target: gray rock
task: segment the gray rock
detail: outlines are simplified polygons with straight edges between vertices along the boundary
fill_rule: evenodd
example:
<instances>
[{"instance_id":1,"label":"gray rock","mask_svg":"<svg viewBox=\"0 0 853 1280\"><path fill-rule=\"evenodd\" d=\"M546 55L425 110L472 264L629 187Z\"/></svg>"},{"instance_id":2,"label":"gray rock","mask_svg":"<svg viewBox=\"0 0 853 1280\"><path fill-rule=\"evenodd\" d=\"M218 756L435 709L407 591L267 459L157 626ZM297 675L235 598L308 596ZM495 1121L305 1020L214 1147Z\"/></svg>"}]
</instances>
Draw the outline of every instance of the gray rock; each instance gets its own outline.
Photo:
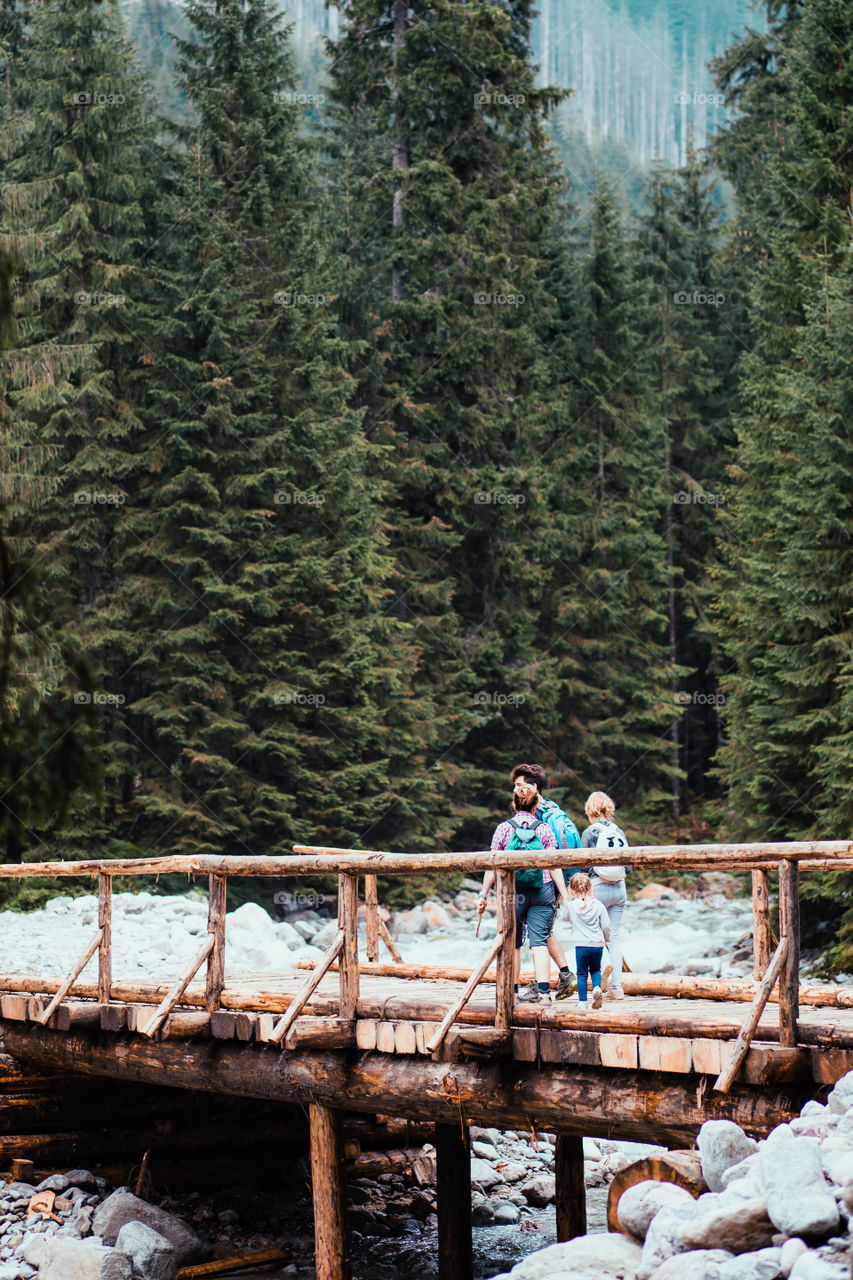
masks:
<instances>
[{"instance_id":1,"label":"gray rock","mask_svg":"<svg viewBox=\"0 0 853 1280\"><path fill-rule=\"evenodd\" d=\"M848 1280L850 1274L849 1263L845 1265L841 1260L834 1262L821 1258L816 1252L809 1250L798 1257L789 1275L789 1280Z\"/></svg>"},{"instance_id":2,"label":"gray rock","mask_svg":"<svg viewBox=\"0 0 853 1280\"><path fill-rule=\"evenodd\" d=\"M693 1203L693 1198L686 1189L673 1183L646 1180L626 1189L618 1201L617 1210L618 1221L623 1230L639 1241L643 1241L656 1214L663 1209L676 1207L680 1204Z\"/></svg>"},{"instance_id":3,"label":"gray rock","mask_svg":"<svg viewBox=\"0 0 853 1280\"><path fill-rule=\"evenodd\" d=\"M827 1104L829 1111L836 1115L842 1115L853 1106L853 1072L847 1072L835 1085L828 1097Z\"/></svg>"},{"instance_id":4,"label":"gray rock","mask_svg":"<svg viewBox=\"0 0 853 1280\"><path fill-rule=\"evenodd\" d=\"M819 1146L809 1138L795 1136L788 1125L784 1124L774 1129L763 1144L760 1153L760 1170L767 1197L768 1215L778 1230L790 1236L799 1236L808 1241L823 1240L838 1228L840 1217L835 1199L824 1177Z\"/></svg>"},{"instance_id":5,"label":"gray rock","mask_svg":"<svg viewBox=\"0 0 853 1280\"><path fill-rule=\"evenodd\" d=\"M493 1208L493 1220L495 1224L504 1225L513 1225L519 1222L520 1216L520 1211L517 1206L507 1201L502 1201Z\"/></svg>"},{"instance_id":6,"label":"gray rock","mask_svg":"<svg viewBox=\"0 0 853 1280\"><path fill-rule=\"evenodd\" d=\"M722 1175L726 1170L739 1163L757 1150L757 1143L751 1138L734 1122L726 1120L707 1121L701 1126L697 1141L701 1162L702 1172L710 1191L718 1191L723 1189Z\"/></svg>"},{"instance_id":7,"label":"gray rock","mask_svg":"<svg viewBox=\"0 0 853 1280\"><path fill-rule=\"evenodd\" d=\"M92 1228L96 1235L102 1236L106 1244L114 1244L120 1230L126 1223L134 1221L142 1222L167 1240L174 1247L179 1267L190 1261L201 1252L201 1242L195 1232L181 1219L174 1215L147 1203L126 1190L118 1190L106 1199L95 1212Z\"/></svg>"},{"instance_id":8,"label":"gray rock","mask_svg":"<svg viewBox=\"0 0 853 1280\"><path fill-rule=\"evenodd\" d=\"M809 1250L805 1242L797 1237L790 1237L781 1245L780 1260L781 1271L784 1278L788 1276L799 1256Z\"/></svg>"},{"instance_id":9,"label":"gray rock","mask_svg":"<svg viewBox=\"0 0 853 1280\"><path fill-rule=\"evenodd\" d=\"M720 1280L723 1266L732 1259L732 1254L723 1249L706 1249L670 1257L654 1273L654 1280Z\"/></svg>"},{"instance_id":10,"label":"gray rock","mask_svg":"<svg viewBox=\"0 0 853 1280\"><path fill-rule=\"evenodd\" d=\"M545 1207L554 1202L556 1192L555 1175L542 1174L524 1185L520 1188L528 1203L535 1207Z\"/></svg>"},{"instance_id":11,"label":"gray rock","mask_svg":"<svg viewBox=\"0 0 853 1280\"><path fill-rule=\"evenodd\" d=\"M513 1183L518 1182L528 1176L531 1171L527 1166L522 1163L513 1161L502 1162L498 1161L497 1170L501 1175L505 1182Z\"/></svg>"},{"instance_id":12,"label":"gray rock","mask_svg":"<svg viewBox=\"0 0 853 1280\"><path fill-rule=\"evenodd\" d=\"M68 1174L56 1173L45 1178L36 1188L37 1191L52 1190L59 1195L64 1192L74 1184L69 1179Z\"/></svg>"},{"instance_id":13,"label":"gray rock","mask_svg":"<svg viewBox=\"0 0 853 1280\"><path fill-rule=\"evenodd\" d=\"M503 1177L489 1161L475 1156L471 1160L471 1182L487 1189L503 1182Z\"/></svg>"},{"instance_id":14,"label":"gray rock","mask_svg":"<svg viewBox=\"0 0 853 1280\"><path fill-rule=\"evenodd\" d=\"M16 1255L24 1261L36 1268L40 1266L47 1239L44 1235L26 1235L16 1249Z\"/></svg>"},{"instance_id":15,"label":"gray rock","mask_svg":"<svg viewBox=\"0 0 853 1280\"><path fill-rule=\"evenodd\" d=\"M93 1247L87 1242L54 1239L47 1239L39 1269L39 1280L113 1280L133 1280L130 1258L113 1248Z\"/></svg>"},{"instance_id":16,"label":"gray rock","mask_svg":"<svg viewBox=\"0 0 853 1280\"><path fill-rule=\"evenodd\" d=\"M70 1187L79 1188L84 1191L93 1192L98 1192L98 1180L90 1171L83 1169L76 1169L68 1171L65 1175Z\"/></svg>"},{"instance_id":17,"label":"gray rock","mask_svg":"<svg viewBox=\"0 0 853 1280\"><path fill-rule=\"evenodd\" d=\"M853 1152L850 1148L844 1149L834 1149L830 1147L823 1147L821 1151L822 1166L825 1174L831 1182L840 1187L844 1187L853 1181Z\"/></svg>"},{"instance_id":18,"label":"gray rock","mask_svg":"<svg viewBox=\"0 0 853 1280\"><path fill-rule=\"evenodd\" d=\"M758 1175L759 1167L759 1157L757 1151L745 1159L723 1171L720 1177L721 1189L725 1190L734 1182L753 1175Z\"/></svg>"},{"instance_id":19,"label":"gray rock","mask_svg":"<svg viewBox=\"0 0 853 1280\"><path fill-rule=\"evenodd\" d=\"M514 1280L609 1280L626 1280L634 1276L641 1254L640 1246L618 1233L603 1233L579 1237L565 1243L558 1243L529 1255L517 1264L508 1275Z\"/></svg>"},{"instance_id":20,"label":"gray rock","mask_svg":"<svg viewBox=\"0 0 853 1280\"><path fill-rule=\"evenodd\" d=\"M641 1260L637 1273L637 1280L649 1280L666 1261L675 1255L685 1252L686 1248L681 1239L681 1229L685 1223L685 1215L692 1217L694 1210L686 1204L680 1204L676 1207L660 1210L650 1223L643 1247Z\"/></svg>"},{"instance_id":21,"label":"gray rock","mask_svg":"<svg viewBox=\"0 0 853 1280\"><path fill-rule=\"evenodd\" d=\"M143 1223L134 1221L126 1223L119 1232L115 1247L130 1257L132 1264L134 1280L177 1280L177 1263L175 1248L162 1236Z\"/></svg>"},{"instance_id":22,"label":"gray rock","mask_svg":"<svg viewBox=\"0 0 853 1280\"><path fill-rule=\"evenodd\" d=\"M19 1265L17 1261L4 1261L0 1266L0 1280L17 1280L19 1273Z\"/></svg>"},{"instance_id":23,"label":"gray rock","mask_svg":"<svg viewBox=\"0 0 853 1280\"><path fill-rule=\"evenodd\" d=\"M492 1143L480 1140L473 1140L471 1146L473 1155L487 1160L496 1161L499 1157L499 1153L496 1147Z\"/></svg>"},{"instance_id":24,"label":"gray rock","mask_svg":"<svg viewBox=\"0 0 853 1280\"><path fill-rule=\"evenodd\" d=\"M720 1280L776 1280L783 1275L781 1267L781 1248L764 1248L754 1252L744 1253L733 1259L722 1267L720 1273Z\"/></svg>"},{"instance_id":25,"label":"gray rock","mask_svg":"<svg viewBox=\"0 0 853 1280\"><path fill-rule=\"evenodd\" d=\"M692 1250L706 1250L718 1247L724 1248L734 1254L752 1252L769 1245L775 1233L775 1228L768 1215L766 1200L762 1197L745 1200L735 1200L720 1196L719 1200L706 1209L700 1211L685 1224L681 1232L681 1238L686 1248Z\"/></svg>"},{"instance_id":26,"label":"gray rock","mask_svg":"<svg viewBox=\"0 0 853 1280\"><path fill-rule=\"evenodd\" d=\"M416 906L410 910L392 914L388 924L389 931L394 935L401 934L423 934L429 931L429 921L422 907ZM315 944L319 945L315 939Z\"/></svg>"}]
</instances>

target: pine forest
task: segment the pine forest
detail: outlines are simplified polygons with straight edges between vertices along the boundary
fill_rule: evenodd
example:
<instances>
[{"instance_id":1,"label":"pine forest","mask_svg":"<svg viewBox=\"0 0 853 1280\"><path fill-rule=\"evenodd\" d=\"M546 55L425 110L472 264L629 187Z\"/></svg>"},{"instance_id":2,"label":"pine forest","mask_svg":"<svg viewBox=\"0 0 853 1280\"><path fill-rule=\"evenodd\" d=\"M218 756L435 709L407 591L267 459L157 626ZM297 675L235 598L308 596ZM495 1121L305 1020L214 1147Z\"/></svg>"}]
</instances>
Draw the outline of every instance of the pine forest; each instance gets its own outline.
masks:
<instances>
[{"instance_id":1,"label":"pine forest","mask_svg":"<svg viewBox=\"0 0 853 1280\"><path fill-rule=\"evenodd\" d=\"M536 760L576 821L591 789L613 794L633 843L853 837L853 5L843 1L583 6L576 0L297 0L0 0L0 718L0 861L286 851L295 842L398 851L482 849L507 806L509 768ZM804 884L804 945L821 949L828 971L853 970L853 900L846 871ZM2 889L23 906L39 889Z\"/></svg>"}]
</instances>

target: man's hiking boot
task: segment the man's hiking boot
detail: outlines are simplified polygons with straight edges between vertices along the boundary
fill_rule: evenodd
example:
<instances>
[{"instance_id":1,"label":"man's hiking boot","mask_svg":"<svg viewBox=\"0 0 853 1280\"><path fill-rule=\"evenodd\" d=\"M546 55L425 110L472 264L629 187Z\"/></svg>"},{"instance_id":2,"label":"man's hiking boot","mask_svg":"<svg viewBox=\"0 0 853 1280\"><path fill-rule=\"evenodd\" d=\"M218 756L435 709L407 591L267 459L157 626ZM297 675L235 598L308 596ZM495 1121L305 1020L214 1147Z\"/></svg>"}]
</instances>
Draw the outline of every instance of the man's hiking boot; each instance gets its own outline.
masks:
<instances>
[{"instance_id":1,"label":"man's hiking boot","mask_svg":"<svg viewBox=\"0 0 853 1280\"><path fill-rule=\"evenodd\" d=\"M546 993L540 992L536 984L532 984L518 993L517 1000L524 1003L550 1003L550 992Z\"/></svg>"},{"instance_id":2,"label":"man's hiking boot","mask_svg":"<svg viewBox=\"0 0 853 1280\"><path fill-rule=\"evenodd\" d=\"M576 975L570 973L565 976L561 974L559 977L558 984L554 992L554 1000L558 1001L567 999L577 990L577 982Z\"/></svg>"}]
</instances>

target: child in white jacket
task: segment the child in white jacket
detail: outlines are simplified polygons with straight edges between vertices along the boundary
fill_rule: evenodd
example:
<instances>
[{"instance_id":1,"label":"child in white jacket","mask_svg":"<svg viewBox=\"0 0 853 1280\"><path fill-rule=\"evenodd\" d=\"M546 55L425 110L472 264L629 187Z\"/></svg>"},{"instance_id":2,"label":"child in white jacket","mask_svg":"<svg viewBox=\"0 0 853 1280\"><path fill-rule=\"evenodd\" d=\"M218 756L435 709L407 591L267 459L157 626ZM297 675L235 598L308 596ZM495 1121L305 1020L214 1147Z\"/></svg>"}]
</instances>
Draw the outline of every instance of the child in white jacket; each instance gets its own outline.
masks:
<instances>
[{"instance_id":1,"label":"child in white jacket","mask_svg":"<svg viewBox=\"0 0 853 1280\"><path fill-rule=\"evenodd\" d=\"M590 877L585 873L579 872L572 876L569 885L569 900L564 910L564 918L570 920L575 944L579 1010L587 1010L588 975L592 984L592 1005L594 1009L600 1008L602 1003L601 980L601 963L604 944L610 941L610 925L607 911L592 893Z\"/></svg>"}]
</instances>

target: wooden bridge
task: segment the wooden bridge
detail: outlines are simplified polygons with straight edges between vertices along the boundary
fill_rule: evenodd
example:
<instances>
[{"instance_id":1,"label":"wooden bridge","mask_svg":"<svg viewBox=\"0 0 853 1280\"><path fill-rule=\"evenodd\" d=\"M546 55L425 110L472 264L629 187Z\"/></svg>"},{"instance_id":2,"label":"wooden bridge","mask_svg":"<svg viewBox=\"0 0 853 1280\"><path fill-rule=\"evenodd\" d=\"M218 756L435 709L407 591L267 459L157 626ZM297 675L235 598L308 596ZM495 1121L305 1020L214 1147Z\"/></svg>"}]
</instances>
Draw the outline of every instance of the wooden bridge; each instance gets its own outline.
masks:
<instances>
[{"instance_id":1,"label":"wooden bridge","mask_svg":"<svg viewBox=\"0 0 853 1280\"><path fill-rule=\"evenodd\" d=\"M350 1273L341 1120L342 1110L436 1122L439 1259L441 1280L462 1280L472 1274L468 1124L556 1132L557 1227L560 1240L581 1234L586 1226L582 1139L585 1134L691 1147L701 1123L710 1118L731 1118L756 1137L766 1133L853 1066L853 989L799 984L799 876L853 865L853 842L672 846L631 849L631 865L665 871L722 869L752 872L755 972L752 981L625 974L626 1001L581 1013L573 1002L531 1006L513 1002L514 868L521 865L582 867L620 860L599 850L409 855L296 846L293 856L171 858L0 866L0 878L93 876L98 880L98 928L64 981L11 973L0 976L0 1014L5 1049L23 1063L103 1077L305 1104L309 1110L318 1280L346 1280ZM299 877L338 875L338 931L314 970L289 975L225 977L226 882L230 876ZM377 911L377 876L496 871L497 934L475 970L442 970L429 977L401 961ZM112 979L112 879L176 873L209 878L208 932L193 959L173 982L126 982ZM771 932L768 874L778 876L779 940ZM358 952L359 882L363 876L367 959ZM97 954L97 981L82 980L83 970ZM383 936L393 962L379 964L379 944Z\"/></svg>"}]
</instances>

